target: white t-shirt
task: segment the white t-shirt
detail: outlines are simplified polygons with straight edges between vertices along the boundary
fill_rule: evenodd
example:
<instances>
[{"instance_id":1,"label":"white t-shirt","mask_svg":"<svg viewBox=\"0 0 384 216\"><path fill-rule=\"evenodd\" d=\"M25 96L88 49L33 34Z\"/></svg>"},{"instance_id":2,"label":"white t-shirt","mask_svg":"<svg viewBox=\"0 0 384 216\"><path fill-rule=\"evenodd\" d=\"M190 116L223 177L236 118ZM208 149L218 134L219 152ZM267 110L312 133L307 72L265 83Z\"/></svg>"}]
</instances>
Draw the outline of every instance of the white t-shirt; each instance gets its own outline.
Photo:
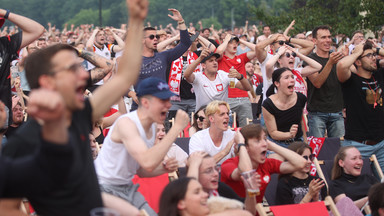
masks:
<instances>
[{"instance_id":1,"label":"white t-shirt","mask_svg":"<svg viewBox=\"0 0 384 216\"><path fill-rule=\"evenodd\" d=\"M273 55L268 52L267 51L267 55L265 59L260 65L261 70L263 79L263 89L262 87L263 95L263 101L267 98L266 96L266 92L268 89L272 84L272 78L268 79L266 73L266 64L268 61Z\"/></svg>"},{"instance_id":2,"label":"white t-shirt","mask_svg":"<svg viewBox=\"0 0 384 216\"><path fill-rule=\"evenodd\" d=\"M130 155L126 149L124 144L120 143L116 143L111 140L111 135L117 122L122 118L129 118L134 121L136 125L142 140L143 140L147 147L150 148L153 146L155 140L156 128L156 123L153 123L151 127L152 133L152 137L148 139L139 119L136 111L122 115L118 118L112 126L107 136L104 141L103 146L100 151L98 156L94 162L96 171L100 184L119 185L123 185L130 184L133 177L136 173L140 166L136 160Z\"/></svg>"},{"instance_id":3,"label":"white t-shirt","mask_svg":"<svg viewBox=\"0 0 384 216\"><path fill-rule=\"evenodd\" d=\"M222 141L219 147L215 146L210 136L209 132L209 128L199 131L193 135L192 136L189 143L189 154L190 154L197 151L203 151L208 153L212 156L216 155L218 153L224 149L228 143L229 142L234 138L235 132L229 129L228 130L223 132L223 136ZM219 161L218 164L221 164L226 160L230 158L235 156L234 152L234 148L232 148L229 154Z\"/></svg>"},{"instance_id":4,"label":"white t-shirt","mask_svg":"<svg viewBox=\"0 0 384 216\"><path fill-rule=\"evenodd\" d=\"M204 72L200 73L194 73L195 77L194 81L191 83L195 92L196 98L196 111L202 106L207 104L214 100L218 100L227 101L228 97L228 88L230 80L228 77L228 73L219 69L217 72L216 78L214 81L210 81L207 77ZM239 81L235 78L235 84Z\"/></svg>"}]
</instances>

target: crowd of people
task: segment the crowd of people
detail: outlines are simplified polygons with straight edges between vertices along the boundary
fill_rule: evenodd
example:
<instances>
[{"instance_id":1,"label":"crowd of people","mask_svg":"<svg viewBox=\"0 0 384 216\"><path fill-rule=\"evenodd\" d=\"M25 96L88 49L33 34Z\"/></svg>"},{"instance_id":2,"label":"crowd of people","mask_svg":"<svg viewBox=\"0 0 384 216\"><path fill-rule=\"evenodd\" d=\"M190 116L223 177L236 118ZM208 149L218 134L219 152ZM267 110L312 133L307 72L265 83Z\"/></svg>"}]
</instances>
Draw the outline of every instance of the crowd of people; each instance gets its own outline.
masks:
<instances>
[{"instance_id":1,"label":"crowd of people","mask_svg":"<svg viewBox=\"0 0 384 216\"><path fill-rule=\"evenodd\" d=\"M186 21L177 9L169 9L168 17L178 25L169 24L165 28L144 24L148 11L148 0L126 0L129 20L119 28L65 25L62 30L49 23L47 29L37 22L8 10L0 9L0 26L7 20L12 23L12 27L3 26L0 39L0 132L2 136L0 163L0 215L89 215L92 209L103 207L113 209L121 215L257 215L256 204L262 202L273 173L280 174L276 190L277 204L290 204L322 201L329 193L337 204L351 199L352 208L362 209L369 202L373 216L384 216L383 184L376 178L362 173L363 159L375 154L380 165L384 170L384 113L382 88L384 84L384 28L373 37L358 29L349 38L342 35L333 35L328 25L317 26L311 31L290 35L295 20L285 29L273 34L269 25L236 27L230 30L203 28L201 21L196 27ZM310 175L311 166L316 155L307 142L307 137L334 137L343 139L342 146L335 155L331 181L327 189L324 179ZM154 209L140 191L140 185L132 183L134 178L154 178L186 167L185 175L167 184L158 200L158 211ZM189 137L188 151L183 150L174 141L179 137ZM28 209L20 211L20 204Z\"/></svg>"}]
</instances>

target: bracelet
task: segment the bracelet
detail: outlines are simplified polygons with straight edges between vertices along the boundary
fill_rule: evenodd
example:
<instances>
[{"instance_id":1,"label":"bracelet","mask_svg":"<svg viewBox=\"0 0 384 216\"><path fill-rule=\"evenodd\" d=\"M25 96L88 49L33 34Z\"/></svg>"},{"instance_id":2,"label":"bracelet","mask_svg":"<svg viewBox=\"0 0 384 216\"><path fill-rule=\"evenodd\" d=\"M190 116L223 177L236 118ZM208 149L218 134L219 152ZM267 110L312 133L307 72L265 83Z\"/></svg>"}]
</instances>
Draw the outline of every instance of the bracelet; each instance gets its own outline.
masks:
<instances>
[{"instance_id":1,"label":"bracelet","mask_svg":"<svg viewBox=\"0 0 384 216\"><path fill-rule=\"evenodd\" d=\"M239 151L241 146L247 147L246 146L244 143L239 143L238 146L238 153Z\"/></svg>"},{"instance_id":2,"label":"bracelet","mask_svg":"<svg viewBox=\"0 0 384 216\"><path fill-rule=\"evenodd\" d=\"M379 55L380 55L379 52L380 54L380 49L382 48L378 47L376 49L376 54Z\"/></svg>"},{"instance_id":3,"label":"bracelet","mask_svg":"<svg viewBox=\"0 0 384 216\"><path fill-rule=\"evenodd\" d=\"M185 21L183 19L182 21L178 21L178 25L185 24Z\"/></svg>"},{"instance_id":4,"label":"bracelet","mask_svg":"<svg viewBox=\"0 0 384 216\"><path fill-rule=\"evenodd\" d=\"M241 73L241 78L240 79L238 78L239 81L243 79L244 77Z\"/></svg>"},{"instance_id":5,"label":"bracelet","mask_svg":"<svg viewBox=\"0 0 384 216\"><path fill-rule=\"evenodd\" d=\"M293 37L289 37L288 43L291 43L291 38Z\"/></svg>"},{"instance_id":6,"label":"bracelet","mask_svg":"<svg viewBox=\"0 0 384 216\"><path fill-rule=\"evenodd\" d=\"M10 10L6 10L6 13L3 18L6 19L8 19L10 12Z\"/></svg>"}]
</instances>

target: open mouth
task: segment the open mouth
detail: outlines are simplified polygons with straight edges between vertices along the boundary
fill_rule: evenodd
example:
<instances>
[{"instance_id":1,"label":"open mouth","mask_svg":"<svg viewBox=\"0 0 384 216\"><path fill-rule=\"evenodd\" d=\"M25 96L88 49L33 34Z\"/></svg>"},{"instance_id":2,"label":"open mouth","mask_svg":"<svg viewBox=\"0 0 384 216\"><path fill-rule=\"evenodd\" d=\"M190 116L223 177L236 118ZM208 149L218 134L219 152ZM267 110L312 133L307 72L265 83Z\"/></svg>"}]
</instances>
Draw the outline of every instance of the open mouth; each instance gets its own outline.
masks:
<instances>
[{"instance_id":1,"label":"open mouth","mask_svg":"<svg viewBox=\"0 0 384 216\"><path fill-rule=\"evenodd\" d=\"M163 117L165 119L167 115L167 112L161 112L160 114L162 119Z\"/></svg>"},{"instance_id":2,"label":"open mouth","mask_svg":"<svg viewBox=\"0 0 384 216\"><path fill-rule=\"evenodd\" d=\"M362 168L361 166L354 166L354 170L355 169L360 171Z\"/></svg>"},{"instance_id":3,"label":"open mouth","mask_svg":"<svg viewBox=\"0 0 384 216\"><path fill-rule=\"evenodd\" d=\"M228 121L224 121L223 124L225 127L228 127Z\"/></svg>"},{"instance_id":4,"label":"open mouth","mask_svg":"<svg viewBox=\"0 0 384 216\"><path fill-rule=\"evenodd\" d=\"M289 85L288 88L289 90L293 91L294 89L294 85Z\"/></svg>"}]
</instances>

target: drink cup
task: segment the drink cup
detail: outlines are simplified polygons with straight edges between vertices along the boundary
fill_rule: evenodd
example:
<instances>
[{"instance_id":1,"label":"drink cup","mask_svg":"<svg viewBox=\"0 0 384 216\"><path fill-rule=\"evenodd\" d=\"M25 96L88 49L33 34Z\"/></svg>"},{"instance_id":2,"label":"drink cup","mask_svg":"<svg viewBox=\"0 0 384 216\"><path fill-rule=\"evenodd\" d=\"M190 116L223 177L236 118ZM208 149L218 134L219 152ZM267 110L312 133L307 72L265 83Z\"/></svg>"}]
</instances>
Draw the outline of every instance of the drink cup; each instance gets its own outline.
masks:
<instances>
[{"instance_id":1,"label":"drink cup","mask_svg":"<svg viewBox=\"0 0 384 216\"><path fill-rule=\"evenodd\" d=\"M248 195L251 197L256 196L260 194L260 191L257 182L257 175L256 170L249 170L251 171L247 171L242 173L241 174L243 178L243 181L244 185L247 190Z\"/></svg>"}]
</instances>

